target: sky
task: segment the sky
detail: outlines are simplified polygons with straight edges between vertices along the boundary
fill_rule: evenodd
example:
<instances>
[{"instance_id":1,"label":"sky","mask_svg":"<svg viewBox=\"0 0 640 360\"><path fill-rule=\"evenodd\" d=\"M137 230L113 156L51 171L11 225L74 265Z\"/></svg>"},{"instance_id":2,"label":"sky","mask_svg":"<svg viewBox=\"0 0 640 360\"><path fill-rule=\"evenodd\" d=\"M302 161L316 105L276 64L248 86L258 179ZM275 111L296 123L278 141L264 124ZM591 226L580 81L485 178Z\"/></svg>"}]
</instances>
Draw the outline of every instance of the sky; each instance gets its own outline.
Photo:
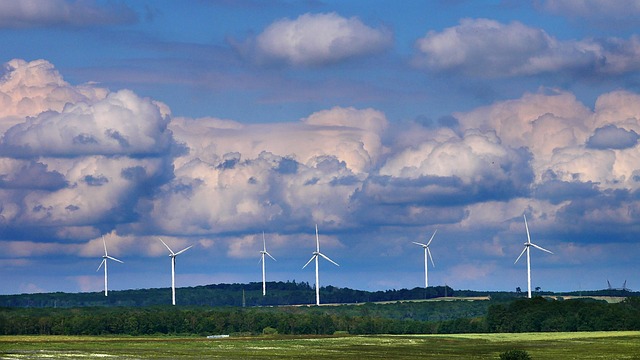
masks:
<instances>
[{"instance_id":1,"label":"sky","mask_svg":"<svg viewBox=\"0 0 640 360\"><path fill-rule=\"evenodd\" d=\"M176 287L261 281L260 253L263 231L267 249L278 261L267 260L267 281L315 282L313 267L302 268L315 249L315 229L318 225L321 251L341 266L320 261L320 284L373 291L424 286L424 252L415 242L426 242L437 231L430 247L435 266L429 268L429 285L448 285L455 289L514 291L527 286L526 260L514 264L526 241L525 214L532 242L554 253L531 250L532 286L549 291L572 291L626 286L637 291L640 261L640 0L431 1L145 0L0 0L0 294L102 291L103 273L96 270L104 253L103 235L110 255L125 262L109 264L110 290L170 287L171 262L160 237L175 251L194 245L177 258Z\"/></svg>"}]
</instances>

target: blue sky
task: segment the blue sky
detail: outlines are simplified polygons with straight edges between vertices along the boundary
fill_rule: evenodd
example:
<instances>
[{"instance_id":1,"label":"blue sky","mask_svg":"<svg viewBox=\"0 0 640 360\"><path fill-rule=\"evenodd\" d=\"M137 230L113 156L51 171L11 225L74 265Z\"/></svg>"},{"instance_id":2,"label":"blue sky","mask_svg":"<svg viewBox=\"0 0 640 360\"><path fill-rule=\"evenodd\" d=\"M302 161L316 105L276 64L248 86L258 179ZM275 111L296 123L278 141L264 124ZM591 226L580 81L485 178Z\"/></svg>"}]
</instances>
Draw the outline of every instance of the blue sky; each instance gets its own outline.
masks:
<instances>
[{"instance_id":1,"label":"blue sky","mask_svg":"<svg viewBox=\"0 0 640 360\"><path fill-rule=\"evenodd\" d=\"M3 279L0 293L102 290L102 273L95 272L103 252L101 236L106 238L110 254L126 262L109 266L111 290L170 286L170 262L159 236L176 250L195 245L178 258L177 286L260 281L259 253L264 230L269 251L279 261L267 263L267 280L314 282L313 269L301 269L314 249L314 230L318 223L322 251L341 265L321 264L321 284L372 290L416 287L424 284L423 252L412 241L424 242L438 229L431 248L436 267L429 270L430 284L481 290L526 289L526 263L514 264L526 238L523 215L527 216L533 242L555 253L532 252L533 286L556 291L605 288L607 283L637 288L640 204L640 33L640 1L559 0L513 1L282 1L120 1L27 0L0 2L0 133L0 273Z\"/></svg>"}]
</instances>

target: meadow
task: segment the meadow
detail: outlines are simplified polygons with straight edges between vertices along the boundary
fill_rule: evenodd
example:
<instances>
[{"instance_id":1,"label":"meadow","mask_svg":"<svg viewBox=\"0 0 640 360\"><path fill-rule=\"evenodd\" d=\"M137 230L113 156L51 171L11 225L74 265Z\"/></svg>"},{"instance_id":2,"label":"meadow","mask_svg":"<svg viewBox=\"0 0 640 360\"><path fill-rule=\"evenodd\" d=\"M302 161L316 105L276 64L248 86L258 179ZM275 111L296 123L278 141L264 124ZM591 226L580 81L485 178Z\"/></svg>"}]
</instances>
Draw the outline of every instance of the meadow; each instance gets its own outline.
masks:
<instances>
[{"instance_id":1,"label":"meadow","mask_svg":"<svg viewBox=\"0 0 640 360\"><path fill-rule=\"evenodd\" d=\"M418 357L433 359L498 359L500 353L512 349L526 350L534 360L549 359L640 359L640 331L620 331L612 332L532 333L503 334L415 335L330 336L264 336L211 339L191 337L105 337L81 336L0 336L0 359L76 359L99 358L164 359L301 359L414 359Z\"/></svg>"}]
</instances>

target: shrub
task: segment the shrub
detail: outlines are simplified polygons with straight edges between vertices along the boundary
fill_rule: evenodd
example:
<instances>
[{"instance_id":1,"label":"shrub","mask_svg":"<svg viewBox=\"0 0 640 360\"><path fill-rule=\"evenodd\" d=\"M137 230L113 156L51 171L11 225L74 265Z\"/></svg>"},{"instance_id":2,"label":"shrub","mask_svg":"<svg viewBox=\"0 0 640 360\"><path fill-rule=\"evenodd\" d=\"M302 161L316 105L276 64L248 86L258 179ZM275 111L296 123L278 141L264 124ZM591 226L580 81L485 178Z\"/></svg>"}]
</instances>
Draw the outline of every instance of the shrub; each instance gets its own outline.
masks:
<instances>
[{"instance_id":1,"label":"shrub","mask_svg":"<svg viewBox=\"0 0 640 360\"><path fill-rule=\"evenodd\" d=\"M265 327L262 332L264 336L265 335L276 335L278 334L278 330L272 327Z\"/></svg>"},{"instance_id":2,"label":"shrub","mask_svg":"<svg viewBox=\"0 0 640 360\"><path fill-rule=\"evenodd\" d=\"M526 351L522 350L510 350L500 354L500 359L503 360L531 360L531 357Z\"/></svg>"}]
</instances>

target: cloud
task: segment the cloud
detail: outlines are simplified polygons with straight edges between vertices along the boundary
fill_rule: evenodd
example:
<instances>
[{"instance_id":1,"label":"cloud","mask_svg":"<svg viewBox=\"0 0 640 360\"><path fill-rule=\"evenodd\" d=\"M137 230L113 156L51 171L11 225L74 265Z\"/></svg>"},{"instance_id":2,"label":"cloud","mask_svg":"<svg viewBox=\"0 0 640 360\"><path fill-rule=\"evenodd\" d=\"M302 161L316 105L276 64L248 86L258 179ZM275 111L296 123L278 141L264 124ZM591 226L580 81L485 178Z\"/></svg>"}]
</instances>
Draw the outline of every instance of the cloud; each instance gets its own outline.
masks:
<instances>
[{"instance_id":1,"label":"cloud","mask_svg":"<svg viewBox=\"0 0 640 360\"><path fill-rule=\"evenodd\" d=\"M116 155L130 154L149 155L166 152L171 144L170 134L165 131L169 120L169 111L166 105L148 99L144 99L127 90L111 93L107 90L91 85L72 86L65 81L52 64L44 60L27 61L16 59L4 64L4 72L0 78L0 122L4 135L0 144L0 153L9 154L19 157L32 156Z\"/></svg>"},{"instance_id":2,"label":"cloud","mask_svg":"<svg viewBox=\"0 0 640 360\"><path fill-rule=\"evenodd\" d=\"M109 2L100 4L94 0L22 0L18 1L4 0L0 2L0 28L61 27L82 27L118 24L129 24L137 22L137 16L134 11L124 4Z\"/></svg>"},{"instance_id":3,"label":"cloud","mask_svg":"<svg viewBox=\"0 0 640 360\"><path fill-rule=\"evenodd\" d=\"M67 186L67 182L63 175L56 171L49 171L45 164L31 160L26 161L4 158L0 158L0 188L9 189L36 189L53 191Z\"/></svg>"},{"instance_id":4,"label":"cloud","mask_svg":"<svg viewBox=\"0 0 640 360\"><path fill-rule=\"evenodd\" d=\"M544 11L555 15L559 15L571 18L591 21L601 25L618 26L622 23L637 23L637 17L640 16L640 3L635 0L621 0L613 2L605 0L545 0L535 3L539 8Z\"/></svg>"},{"instance_id":5,"label":"cloud","mask_svg":"<svg viewBox=\"0 0 640 360\"><path fill-rule=\"evenodd\" d=\"M171 136L166 130L168 118L163 116L161 108L149 99L142 99L129 90L122 90L115 93L111 93L99 101L68 103L61 112L47 111L7 130L0 146L0 152L21 156L125 155L146 156L167 152L171 143Z\"/></svg>"},{"instance_id":6,"label":"cloud","mask_svg":"<svg viewBox=\"0 0 640 360\"><path fill-rule=\"evenodd\" d=\"M606 126L596 129L594 134L587 140L587 147L595 149L622 149L634 147L638 142L639 135L633 130L628 131L624 129L619 128L614 125L606 125Z\"/></svg>"},{"instance_id":7,"label":"cloud","mask_svg":"<svg viewBox=\"0 0 640 360\"><path fill-rule=\"evenodd\" d=\"M424 142L416 148L407 149L393 157L389 158L380 170L380 175L386 175L414 179L422 176L457 177L464 183L476 181L480 176L492 174L499 177L506 176L505 170L509 170L509 150L500 145L500 141L495 134L468 130L462 138L452 137L443 142L435 141Z\"/></svg>"},{"instance_id":8,"label":"cloud","mask_svg":"<svg viewBox=\"0 0 640 360\"><path fill-rule=\"evenodd\" d=\"M497 135L506 146L527 148L532 154L532 166L535 176L534 184L537 186L547 181L594 183L600 189L638 189L638 172L635 165L640 156L636 135L640 129L640 108L637 104L640 96L623 90L603 94L597 99L595 107L592 111L576 100L572 94L561 92L527 94L519 99L500 102L465 113L455 114L462 127L478 127L482 129L495 129Z\"/></svg>"},{"instance_id":9,"label":"cloud","mask_svg":"<svg viewBox=\"0 0 640 360\"><path fill-rule=\"evenodd\" d=\"M0 121L5 128L0 145L0 212L3 225L24 236L31 225L34 233L44 226L52 227L47 236L75 239L79 237L94 236L99 224L112 224L130 221L136 217L136 204L142 199L151 195L154 188L172 178L173 138L167 127L170 116L166 105L138 96L127 90L112 92L91 85L73 86L65 82L52 65L44 60L29 61L13 60L4 65L5 72L0 80L0 94L5 106L1 108Z\"/></svg>"},{"instance_id":10,"label":"cloud","mask_svg":"<svg viewBox=\"0 0 640 360\"><path fill-rule=\"evenodd\" d=\"M372 168L384 151L381 138L388 124L384 114L374 109L363 109L335 107L331 109L317 112L296 123L279 123L252 125L246 125L231 121L212 118L194 119L181 118L173 119L169 126L178 141L184 143L189 149L189 154L176 160L177 167L196 158L209 163L217 163L224 154L239 153L245 159L256 159L263 151L304 164L320 156L333 156L346 164L347 168L357 173L364 173Z\"/></svg>"},{"instance_id":11,"label":"cloud","mask_svg":"<svg viewBox=\"0 0 640 360\"><path fill-rule=\"evenodd\" d=\"M69 226L85 224L95 224L103 220L113 223L130 221L136 217L135 206L138 200L148 195L150 190L157 185L167 181L169 165L164 158L146 158L140 159L125 157L112 158L100 156L88 156L79 158L49 160L48 162L57 166L55 170L64 175L70 186L51 192L31 192L20 201L23 212L19 222L43 225L64 225ZM88 182L90 177L103 179L101 183Z\"/></svg>"},{"instance_id":12,"label":"cloud","mask_svg":"<svg viewBox=\"0 0 640 360\"><path fill-rule=\"evenodd\" d=\"M348 59L378 53L390 47L393 41L391 32L385 28L374 29L368 26L355 17L345 18L335 13L313 14L307 13L294 20L282 19L271 24L250 43L252 53L261 61L272 62L282 62L296 66L319 66L339 62Z\"/></svg>"},{"instance_id":13,"label":"cloud","mask_svg":"<svg viewBox=\"0 0 640 360\"><path fill-rule=\"evenodd\" d=\"M335 157L321 156L312 159L305 165L298 163L296 172L280 172L280 164L285 158L263 151L256 159L237 160L233 166L221 166L226 160L210 163L196 159L175 170L176 178L169 184L162 187L157 195L149 220L157 227L168 233L206 234L231 232L240 230L258 232L262 229L298 227L300 223L312 221L337 225L343 224L350 215L348 207L350 197L360 185L360 179L345 167L344 162L338 161ZM174 209L184 209L175 213Z\"/></svg>"},{"instance_id":14,"label":"cloud","mask_svg":"<svg viewBox=\"0 0 640 360\"><path fill-rule=\"evenodd\" d=\"M416 53L415 64L435 72L460 73L468 76L493 78L547 74L561 72L568 75L591 77L595 75L615 75L638 71L640 66L636 60L640 54L640 38L633 36L628 40L616 38L592 39L584 39L580 41L564 41L556 39L541 29L533 28L516 21L506 24L487 19L462 19L459 25L445 29L441 32L431 31L415 42Z\"/></svg>"},{"instance_id":15,"label":"cloud","mask_svg":"<svg viewBox=\"0 0 640 360\"><path fill-rule=\"evenodd\" d=\"M276 226L298 228L301 224L310 220L335 227L344 225L352 216L350 200L366 178L368 172L375 168L384 151L381 137L388 124L385 115L375 109L334 108L317 112L296 123L281 123L246 125L227 120L209 118L197 119L175 118L169 126L177 141L185 145L186 152L174 159L175 179L161 188L155 200L152 214L145 220L169 233L180 231L195 234L206 234L235 231L239 229L259 231ZM176 214L172 209L186 209L186 214Z\"/></svg>"},{"instance_id":16,"label":"cloud","mask_svg":"<svg viewBox=\"0 0 640 360\"><path fill-rule=\"evenodd\" d=\"M20 59L14 59L4 64L0 71L0 130L5 131L9 127L24 121L24 117L37 115L46 111L52 111L61 112L67 103L75 103L81 101L89 102L104 99L108 90L88 85L72 86L66 82L50 62L43 60L35 60L30 62Z\"/></svg>"},{"instance_id":17,"label":"cloud","mask_svg":"<svg viewBox=\"0 0 640 360\"><path fill-rule=\"evenodd\" d=\"M66 83L49 62L13 60L5 69L0 85L7 106L0 120L4 127L0 146L0 226L6 259L60 255L69 258L98 257L93 272L102 253L101 235L106 234L110 254L146 257L166 256L166 250L157 239L158 235L178 250L195 243L192 266L208 265L211 256L220 256L220 266L228 266L227 260L244 261L259 255L261 231L267 232L269 243L286 258L313 243L313 226L317 221L324 241L349 255L367 253L366 259L379 256L402 270L405 245L438 227L442 244L457 250L462 259L490 258L489 266L454 267L454 271L469 272L468 283L485 280L501 269L497 263L507 256L513 263L525 235L521 214L526 213L537 240L551 249L572 251L570 246L556 246L569 242L613 242L607 235L607 224L616 224L616 241L632 241L636 220L640 213L640 148L636 139L640 129L640 95L622 90L601 94L591 109L569 92L547 89L455 114L438 122L390 123L383 112L372 108L334 107L314 112L297 121L250 124L219 118L174 118L167 106L127 90L109 91L90 84L76 86ZM33 101L34 107L19 108L20 102Z\"/></svg>"}]
</instances>

